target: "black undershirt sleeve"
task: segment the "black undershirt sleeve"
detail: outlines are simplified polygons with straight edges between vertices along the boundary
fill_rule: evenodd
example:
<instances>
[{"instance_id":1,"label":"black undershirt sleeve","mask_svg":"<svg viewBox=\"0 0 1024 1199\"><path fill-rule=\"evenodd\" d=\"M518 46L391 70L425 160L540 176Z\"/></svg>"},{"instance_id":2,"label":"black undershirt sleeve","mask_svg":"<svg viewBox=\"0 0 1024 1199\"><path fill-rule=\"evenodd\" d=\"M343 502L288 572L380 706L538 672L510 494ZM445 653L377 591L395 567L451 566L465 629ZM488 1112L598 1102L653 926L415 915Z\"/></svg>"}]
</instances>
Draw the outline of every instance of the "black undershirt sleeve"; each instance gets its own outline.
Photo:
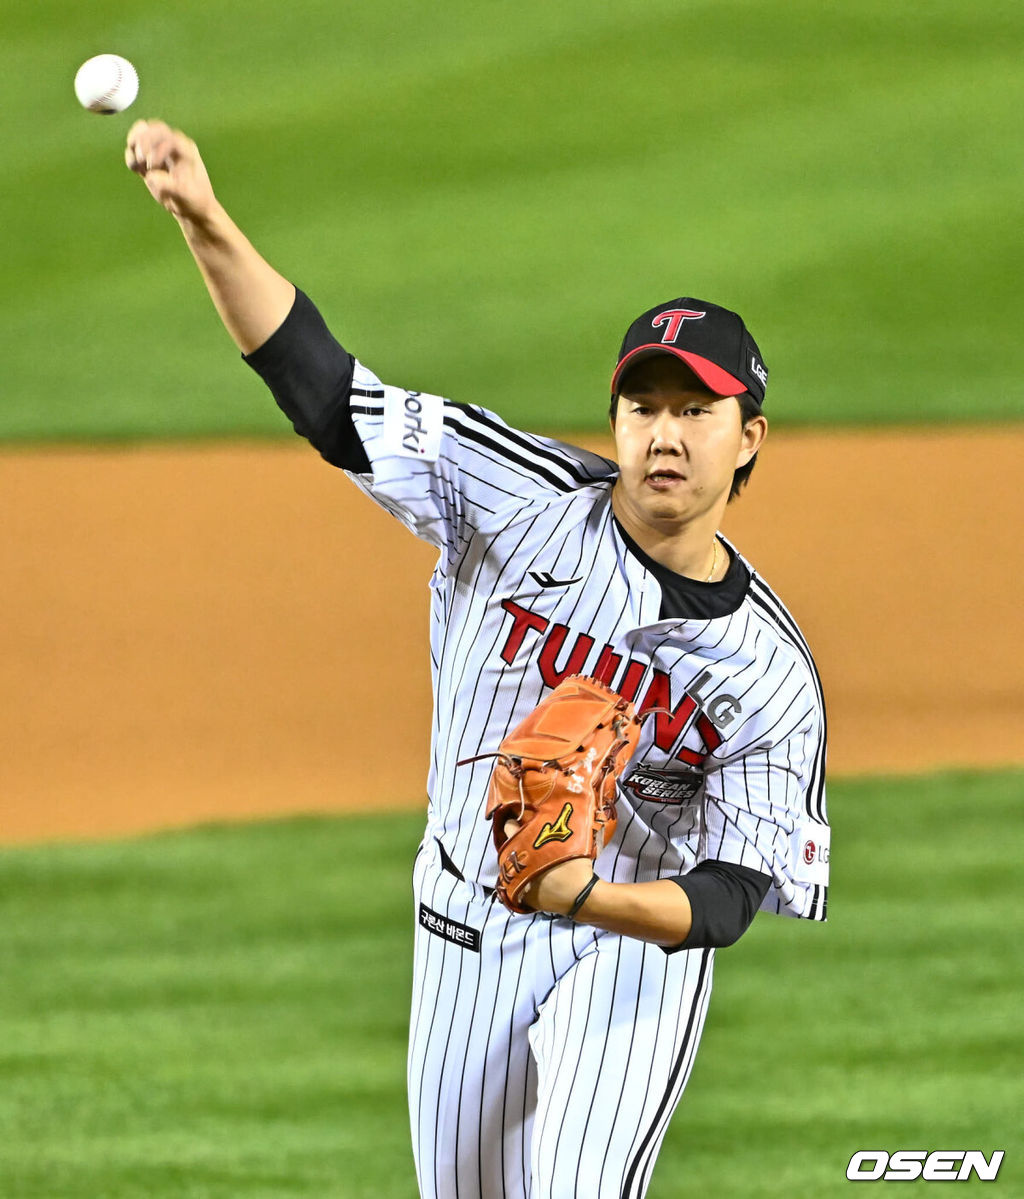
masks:
<instances>
[{"instance_id":1,"label":"black undershirt sleeve","mask_svg":"<svg viewBox=\"0 0 1024 1199\"><path fill-rule=\"evenodd\" d=\"M283 324L260 347L242 359L259 374L298 434L306 438L329 463L356 473L370 473L370 465L351 418L349 399L353 378L354 360L334 338L313 302L297 288L295 301Z\"/></svg>"},{"instance_id":2,"label":"black undershirt sleeve","mask_svg":"<svg viewBox=\"0 0 1024 1199\"><path fill-rule=\"evenodd\" d=\"M772 882L771 876L740 865L709 859L700 863L686 875L672 878L686 893L692 909L691 931L683 942L666 951L712 947L726 947L736 942L752 922Z\"/></svg>"}]
</instances>

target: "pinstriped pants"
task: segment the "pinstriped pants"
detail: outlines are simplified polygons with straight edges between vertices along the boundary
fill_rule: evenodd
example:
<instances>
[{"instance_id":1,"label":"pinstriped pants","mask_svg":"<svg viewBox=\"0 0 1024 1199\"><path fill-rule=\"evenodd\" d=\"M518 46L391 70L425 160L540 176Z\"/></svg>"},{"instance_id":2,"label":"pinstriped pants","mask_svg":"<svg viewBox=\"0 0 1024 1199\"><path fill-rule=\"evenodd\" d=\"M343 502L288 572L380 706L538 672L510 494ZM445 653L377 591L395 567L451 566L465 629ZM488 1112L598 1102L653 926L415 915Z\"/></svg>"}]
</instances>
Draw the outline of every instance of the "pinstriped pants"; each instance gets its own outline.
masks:
<instances>
[{"instance_id":1,"label":"pinstriped pants","mask_svg":"<svg viewBox=\"0 0 1024 1199\"><path fill-rule=\"evenodd\" d=\"M512 915L479 887L444 871L436 845L426 842L413 870L417 918L408 1077L413 1148L421 1199L642 1199L670 1119L686 1085L702 1032L712 984L713 950L697 950L667 955L658 947L547 916Z\"/></svg>"}]
</instances>

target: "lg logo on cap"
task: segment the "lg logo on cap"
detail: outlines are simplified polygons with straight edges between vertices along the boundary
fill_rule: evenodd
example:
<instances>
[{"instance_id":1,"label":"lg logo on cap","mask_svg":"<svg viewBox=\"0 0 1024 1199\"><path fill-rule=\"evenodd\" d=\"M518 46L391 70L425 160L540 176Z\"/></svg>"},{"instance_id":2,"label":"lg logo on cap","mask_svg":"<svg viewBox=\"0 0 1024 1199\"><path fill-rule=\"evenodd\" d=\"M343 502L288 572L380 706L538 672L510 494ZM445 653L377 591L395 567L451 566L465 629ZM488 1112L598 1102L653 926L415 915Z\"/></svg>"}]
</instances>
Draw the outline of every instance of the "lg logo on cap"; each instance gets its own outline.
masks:
<instances>
[{"instance_id":1,"label":"lg logo on cap","mask_svg":"<svg viewBox=\"0 0 1024 1199\"><path fill-rule=\"evenodd\" d=\"M767 381L767 374L765 369L756 357L752 356L750 364L751 373L760 380L761 384L766 387Z\"/></svg>"}]
</instances>

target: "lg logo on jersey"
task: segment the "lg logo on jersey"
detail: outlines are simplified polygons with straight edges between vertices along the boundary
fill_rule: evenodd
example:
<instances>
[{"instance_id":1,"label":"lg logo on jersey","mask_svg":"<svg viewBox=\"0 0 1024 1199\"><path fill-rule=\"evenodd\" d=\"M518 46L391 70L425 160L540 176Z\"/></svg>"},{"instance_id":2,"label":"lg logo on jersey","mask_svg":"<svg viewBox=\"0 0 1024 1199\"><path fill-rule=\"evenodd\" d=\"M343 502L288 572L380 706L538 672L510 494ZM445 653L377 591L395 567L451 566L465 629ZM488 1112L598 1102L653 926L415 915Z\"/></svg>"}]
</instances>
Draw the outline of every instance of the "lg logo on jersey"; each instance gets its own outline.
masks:
<instances>
[{"instance_id":1,"label":"lg logo on jersey","mask_svg":"<svg viewBox=\"0 0 1024 1199\"><path fill-rule=\"evenodd\" d=\"M702 693L703 689L712 679L711 673L705 670L696 681L687 688L687 694L704 707L711 721L720 729L726 729L743 710L742 705L737 697L723 692L707 703Z\"/></svg>"},{"instance_id":2,"label":"lg logo on jersey","mask_svg":"<svg viewBox=\"0 0 1024 1199\"><path fill-rule=\"evenodd\" d=\"M921 1178L927 1181L968 1181L973 1171L981 1181L991 1181L997 1178L1004 1156L1004 1150L994 1151L988 1160L982 1151L916 1151L898 1150L891 1154L885 1151L858 1151L851 1157L846 1173L847 1179L853 1181L910 1181Z\"/></svg>"}]
</instances>

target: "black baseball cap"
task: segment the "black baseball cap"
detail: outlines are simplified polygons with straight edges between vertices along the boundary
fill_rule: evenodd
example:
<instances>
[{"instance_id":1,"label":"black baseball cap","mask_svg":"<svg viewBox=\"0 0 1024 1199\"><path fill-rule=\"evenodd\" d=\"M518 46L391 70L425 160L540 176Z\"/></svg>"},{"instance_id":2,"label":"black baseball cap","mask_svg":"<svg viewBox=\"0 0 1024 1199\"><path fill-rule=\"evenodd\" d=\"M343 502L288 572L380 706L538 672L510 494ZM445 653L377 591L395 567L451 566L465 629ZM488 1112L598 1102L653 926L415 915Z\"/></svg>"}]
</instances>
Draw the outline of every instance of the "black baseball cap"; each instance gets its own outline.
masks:
<instances>
[{"instance_id":1,"label":"black baseball cap","mask_svg":"<svg viewBox=\"0 0 1024 1199\"><path fill-rule=\"evenodd\" d=\"M684 361L710 390L724 397L750 392L760 405L764 400L768 371L757 346L739 315L717 305L690 297L679 297L648 310L631 324L622 343L611 385L612 395L617 394L622 376L627 368L640 360L658 354L668 353Z\"/></svg>"}]
</instances>

